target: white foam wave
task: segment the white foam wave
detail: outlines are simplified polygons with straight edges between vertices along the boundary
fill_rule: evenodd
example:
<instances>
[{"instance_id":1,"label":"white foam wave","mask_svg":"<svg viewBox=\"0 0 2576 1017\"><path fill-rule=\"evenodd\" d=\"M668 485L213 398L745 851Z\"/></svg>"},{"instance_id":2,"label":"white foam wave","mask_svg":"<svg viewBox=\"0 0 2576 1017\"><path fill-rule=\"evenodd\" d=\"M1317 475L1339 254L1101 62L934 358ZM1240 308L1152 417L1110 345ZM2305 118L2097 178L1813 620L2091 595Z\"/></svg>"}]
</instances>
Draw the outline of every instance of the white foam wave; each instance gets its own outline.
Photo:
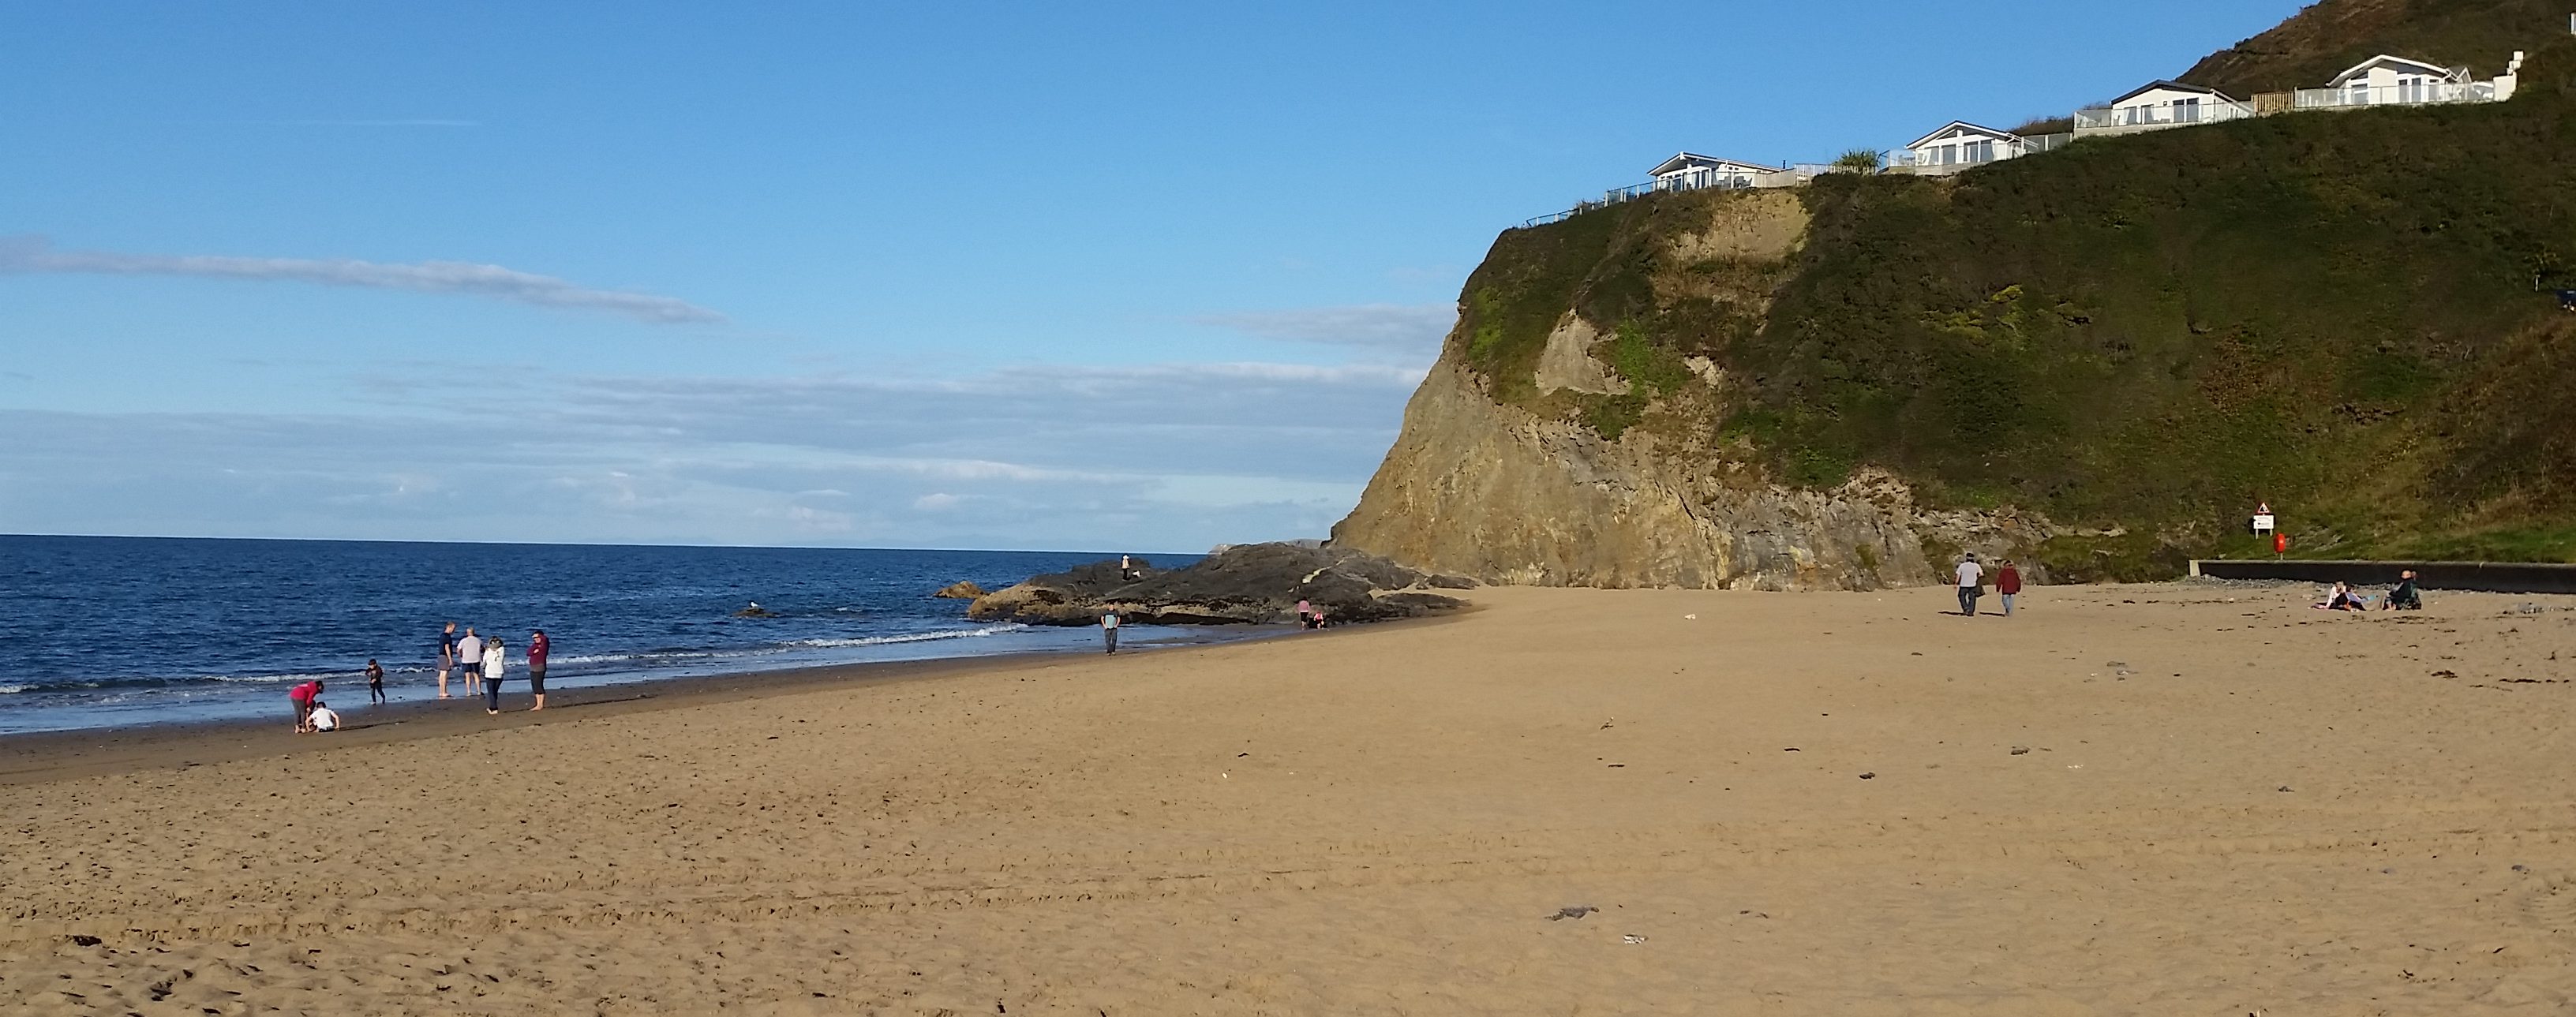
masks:
<instances>
[{"instance_id":1,"label":"white foam wave","mask_svg":"<svg viewBox=\"0 0 2576 1017\"><path fill-rule=\"evenodd\" d=\"M959 638L977 638L1026 629L1026 624L1006 623L972 630L858 638L833 638L797 640L784 644L791 647L834 648L921 642Z\"/></svg>"},{"instance_id":2,"label":"white foam wave","mask_svg":"<svg viewBox=\"0 0 2576 1017\"><path fill-rule=\"evenodd\" d=\"M802 639L755 647L718 650L679 650L592 654L552 658L555 664L613 664L638 661L717 659L770 655L806 649L827 649L924 642L964 638L978 638L1027 629L1027 624L1003 623L974 629L871 637Z\"/></svg>"},{"instance_id":3,"label":"white foam wave","mask_svg":"<svg viewBox=\"0 0 2576 1017\"><path fill-rule=\"evenodd\" d=\"M32 686L13 684L0 684L0 694L12 694L24 692L29 690Z\"/></svg>"}]
</instances>

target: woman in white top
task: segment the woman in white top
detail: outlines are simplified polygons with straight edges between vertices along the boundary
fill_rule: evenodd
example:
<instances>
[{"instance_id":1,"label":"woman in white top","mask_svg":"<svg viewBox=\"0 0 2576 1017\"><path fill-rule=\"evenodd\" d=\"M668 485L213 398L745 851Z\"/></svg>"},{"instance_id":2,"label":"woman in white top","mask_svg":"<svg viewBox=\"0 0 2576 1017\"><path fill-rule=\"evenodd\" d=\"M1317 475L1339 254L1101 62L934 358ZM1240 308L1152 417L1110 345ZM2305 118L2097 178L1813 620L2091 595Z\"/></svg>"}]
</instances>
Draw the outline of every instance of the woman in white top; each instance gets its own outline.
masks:
<instances>
[{"instance_id":1,"label":"woman in white top","mask_svg":"<svg viewBox=\"0 0 2576 1017\"><path fill-rule=\"evenodd\" d=\"M482 686L486 700L488 714L495 715L499 714L500 686L506 661L504 645L500 638L494 637L487 640L483 653L482 662L483 679Z\"/></svg>"}]
</instances>

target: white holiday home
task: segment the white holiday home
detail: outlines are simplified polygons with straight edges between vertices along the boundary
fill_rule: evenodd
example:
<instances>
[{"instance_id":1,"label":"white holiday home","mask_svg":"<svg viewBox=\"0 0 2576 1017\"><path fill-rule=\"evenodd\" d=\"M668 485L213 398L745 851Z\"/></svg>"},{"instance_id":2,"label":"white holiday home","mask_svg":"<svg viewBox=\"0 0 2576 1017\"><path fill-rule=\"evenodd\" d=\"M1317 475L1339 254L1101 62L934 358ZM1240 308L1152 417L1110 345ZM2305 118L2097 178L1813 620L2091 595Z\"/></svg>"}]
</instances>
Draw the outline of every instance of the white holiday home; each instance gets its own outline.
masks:
<instances>
[{"instance_id":1,"label":"white holiday home","mask_svg":"<svg viewBox=\"0 0 2576 1017\"><path fill-rule=\"evenodd\" d=\"M2471 81L2466 68L2449 68L2423 61L2381 54L2352 67L2333 78L2326 88L2298 90L2293 105L2303 109L2493 101L2499 98L2493 83Z\"/></svg>"},{"instance_id":2,"label":"white holiday home","mask_svg":"<svg viewBox=\"0 0 2576 1017\"><path fill-rule=\"evenodd\" d=\"M2110 101L2104 106L2076 111L2073 130L2079 135L2128 133L2254 117L2254 107L2210 88L2161 79Z\"/></svg>"},{"instance_id":3,"label":"white holiday home","mask_svg":"<svg viewBox=\"0 0 2576 1017\"><path fill-rule=\"evenodd\" d=\"M2017 157L2027 153L2029 146L2027 140L2013 133L1959 121L1952 122L1891 154L1890 170L1917 174L1938 175L1958 172L1975 166Z\"/></svg>"},{"instance_id":4,"label":"white holiday home","mask_svg":"<svg viewBox=\"0 0 2576 1017\"><path fill-rule=\"evenodd\" d=\"M1650 172L1657 190L1692 190L1706 188L1751 188L1760 178L1781 173L1781 168L1682 152L1658 165Z\"/></svg>"}]
</instances>

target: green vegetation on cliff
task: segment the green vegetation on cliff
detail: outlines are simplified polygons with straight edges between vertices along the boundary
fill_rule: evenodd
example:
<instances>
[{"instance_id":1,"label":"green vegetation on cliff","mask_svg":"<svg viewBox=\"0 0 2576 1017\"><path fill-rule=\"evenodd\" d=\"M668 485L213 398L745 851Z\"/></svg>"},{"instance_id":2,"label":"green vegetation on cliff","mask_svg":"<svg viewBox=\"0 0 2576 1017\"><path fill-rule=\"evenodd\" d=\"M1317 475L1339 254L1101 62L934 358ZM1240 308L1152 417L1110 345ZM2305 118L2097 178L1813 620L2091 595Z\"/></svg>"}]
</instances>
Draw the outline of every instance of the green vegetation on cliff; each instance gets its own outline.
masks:
<instances>
[{"instance_id":1,"label":"green vegetation on cliff","mask_svg":"<svg viewBox=\"0 0 2576 1017\"><path fill-rule=\"evenodd\" d=\"M2500 74L2513 51L2531 49L2552 31L2564 29L2571 8L2562 0L2322 0L2276 27L2205 59L2179 78L2245 99L2259 93L2323 87L2331 76L2374 55L2390 54L2470 69L2482 80Z\"/></svg>"},{"instance_id":2,"label":"green vegetation on cliff","mask_svg":"<svg viewBox=\"0 0 2576 1017\"><path fill-rule=\"evenodd\" d=\"M1731 380L1722 418L1662 424L1714 428L1787 483L1832 487L1864 464L1894 471L1937 507L2025 507L2115 536L2064 539L2049 551L2066 576L2167 574L2188 554L2256 553L2236 529L2256 499L2281 508L2302 553L2576 560L2576 323L2545 289L2576 284L2576 42L2533 54L2519 99L2503 104L2300 114L2099 140L1945 179L1831 174L1799 192L1809 218L1804 243L1784 259L1723 258L1677 264L1682 239L1748 193L1663 195L1504 235L1468 285L1458 350L1500 401L1591 424L1610 438L1651 419L1649 401L1689 381L1683 358L1706 357ZM1531 371L1567 307L1612 335L1595 352L1633 386L1627 397L1539 393Z\"/></svg>"}]
</instances>

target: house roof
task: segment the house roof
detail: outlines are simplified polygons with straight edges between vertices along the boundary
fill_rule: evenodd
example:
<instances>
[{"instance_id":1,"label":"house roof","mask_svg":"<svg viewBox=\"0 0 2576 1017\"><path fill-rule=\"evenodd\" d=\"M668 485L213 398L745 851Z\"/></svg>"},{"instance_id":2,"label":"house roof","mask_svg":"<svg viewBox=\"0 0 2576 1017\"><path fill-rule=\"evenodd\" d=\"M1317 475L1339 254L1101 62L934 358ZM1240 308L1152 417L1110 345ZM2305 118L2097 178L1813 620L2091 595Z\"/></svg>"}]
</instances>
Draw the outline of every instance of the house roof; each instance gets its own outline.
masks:
<instances>
[{"instance_id":1,"label":"house roof","mask_svg":"<svg viewBox=\"0 0 2576 1017\"><path fill-rule=\"evenodd\" d=\"M2019 141L2019 137L2009 132L1961 121L1954 121L1910 143L1907 148L1916 148L1954 130L1959 130L1986 135L2000 141Z\"/></svg>"},{"instance_id":2,"label":"house roof","mask_svg":"<svg viewBox=\"0 0 2576 1017\"><path fill-rule=\"evenodd\" d=\"M1698 166L1733 167L1756 172L1780 172L1779 168L1737 160L1713 157L1687 152L1681 152L1659 164L1649 172L1649 176L1658 176Z\"/></svg>"},{"instance_id":3,"label":"house roof","mask_svg":"<svg viewBox=\"0 0 2576 1017\"><path fill-rule=\"evenodd\" d=\"M2385 54L2381 54L2357 64L2334 77L2328 87L2344 86L2353 78L2374 66L2382 64L2400 65L2400 69L2411 69L2424 71L2448 80L2464 77L2462 73L2450 68L2427 62Z\"/></svg>"},{"instance_id":4,"label":"house roof","mask_svg":"<svg viewBox=\"0 0 2576 1017\"><path fill-rule=\"evenodd\" d=\"M2235 101L2230 97L2216 89L2169 80L2159 80L2147 84L2111 100L2109 105L2114 106L2153 91L2165 90L2212 96L2224 101Z\"/></svg>"}]
</instances>

